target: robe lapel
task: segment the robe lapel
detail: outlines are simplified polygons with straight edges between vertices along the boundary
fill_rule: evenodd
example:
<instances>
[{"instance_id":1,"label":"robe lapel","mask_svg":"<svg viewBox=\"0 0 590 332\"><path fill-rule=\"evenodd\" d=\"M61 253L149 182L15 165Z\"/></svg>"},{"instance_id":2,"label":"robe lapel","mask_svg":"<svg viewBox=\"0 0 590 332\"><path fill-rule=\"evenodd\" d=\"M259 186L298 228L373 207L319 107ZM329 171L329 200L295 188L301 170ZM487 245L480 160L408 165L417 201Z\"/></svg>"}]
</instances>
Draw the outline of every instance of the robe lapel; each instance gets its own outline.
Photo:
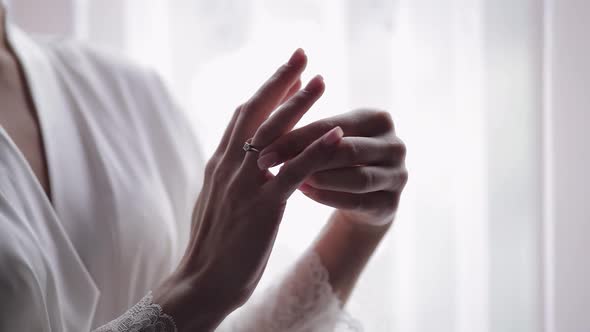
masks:
<instances>
[{"instance_id":1,"label":"robe lapel","mask_svg":"<svg viewBox=\"0 0 590 332\"><path fill-rule=\"evenodd\" d=\"M81 165L77 158L81 158L79 152L81 148L76 139L74 126L68 112L67 100L47 53L27 36L9 23L7 29L8 39L23 67L40 123L46 155L53 202L52 206L25 159L16 146L4 132L0 133L2 148L11 151L2 161L14 175L16 179L27 179L24 185L19 184L15 185L16 196L26 216L24 221L28 223L42 253L45 265L34 267L39 274L46 274L46 301L48 313L55 316L56 321L62 321L65 331L75 331L90 330L99 295L98 289L71 241L67 230L68 226L61 218L68 205L66 191L77 187L76 183L86 175L75 165Z\"/></svg>"}]
</instances>

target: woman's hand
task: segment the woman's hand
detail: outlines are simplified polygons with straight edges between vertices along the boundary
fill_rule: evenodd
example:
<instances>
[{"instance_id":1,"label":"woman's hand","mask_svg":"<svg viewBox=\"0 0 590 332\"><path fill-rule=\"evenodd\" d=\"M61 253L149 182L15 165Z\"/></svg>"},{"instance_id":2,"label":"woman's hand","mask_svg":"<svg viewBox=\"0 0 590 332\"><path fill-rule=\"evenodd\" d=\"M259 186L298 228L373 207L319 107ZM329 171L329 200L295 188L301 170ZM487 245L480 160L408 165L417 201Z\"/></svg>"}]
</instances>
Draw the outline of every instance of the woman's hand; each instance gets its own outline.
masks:
<instances>
[{"instance_id":1,"label":"woman's hand","mask_svg":"<svg viewBox=\"0 0 590 332\"><path fill-rule=\"evenodd\" d=\"M305 88L299 91L299 77L306 64L306 57L302 50L298 50L259 90L253 97L236 110L217 149L206 166L204 184L193 213L193 225L187 250L177 270L155 293L155 302L161 304L164 311L174 318L180 331L198 331L214 329L224 317L247 300L257 285L268 260L287 200L309 175L319 170L334 152L342 135L341 128L331 128L314 140L309 140L298 156L275 177L270 172L257 168L257 152L247 152L242 149L245 141L252 138L252 145L256 147L266 146L282 135L290 131L303 115L324 92L323 79L318 76L311 80ZM278 107L272 117L268 116Z\"/></svg>"},{"instance_id":2,"label":"woman's hand","mask_svg":"<svg viewBox=\"0 0 590 332\"><path fill-rule=\"evenodd\" d=\"M360 110L318 121L292 131L265 148L260 154L258 162L260 168L264 169L285 162L285 168L291 163L290 159L299 154L305 147L335 126L342 127L345 136L341 141L329 161L307 179L299 189L310 198L320 203L337 208L336 214L339 218L362 224L377 225L386 225L392 220L397 209L401 193L407 181L408 175L405 166L405 158L406 148L402 141L396 136L393 122L388 112L371 110Z\"/></svg>"}]
</instances>

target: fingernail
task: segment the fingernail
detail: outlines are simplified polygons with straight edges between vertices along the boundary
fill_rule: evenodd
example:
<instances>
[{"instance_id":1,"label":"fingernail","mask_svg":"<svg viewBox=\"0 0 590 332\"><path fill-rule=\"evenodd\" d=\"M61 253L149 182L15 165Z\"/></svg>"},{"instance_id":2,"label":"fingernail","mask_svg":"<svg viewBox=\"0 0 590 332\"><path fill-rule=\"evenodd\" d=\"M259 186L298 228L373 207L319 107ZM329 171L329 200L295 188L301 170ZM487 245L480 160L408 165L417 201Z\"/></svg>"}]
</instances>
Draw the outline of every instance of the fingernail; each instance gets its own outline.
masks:
<instances>
[{"instance_id":1,"label":"fingernail","mask_svg":"<svg viewBox=\"0 0 590 332\"><path fill-rule=\"evenodd\" d=\"M323 143L327 145L333 145L338 142L339 142L343 135L343 131L342 130L339 126L334 128L327 133L322 140Z\"/></svg>"},{"instance_id":2,"label":"fingernail","mask_svg":"<svg viewBox=\"0 0 590 332\"><path fill-rule=\"evenodd\" d=\"M290 65L295 65L299 63L304 57L305 53L302 48L298 48L292 55L289 60L288 63Z\"/></svg>"},{"instance_id":3,"label":"fingernail","mask_svg":"<svg viewBox=\"0 0 590 332\"><path fill-rule=\"evenodd\" d=\"M257 162L258 166L261 170L265 170L271 167L276 165L278 161L278 154L275 152L271 152L263 155L258 158Z\"/></svg>"},{"instance_id":4,"label":"fingernail","mask_svg":"<svg viewBox=\"0 0 590 332\"><path fill-rule=\"evenodd\" d=\"M317 75L311 80L309 82L304 89L305 90L310 92L314 92L318 91L322 88L323 84L323 78L321 75Z\"/></svg>"}]
</instances>

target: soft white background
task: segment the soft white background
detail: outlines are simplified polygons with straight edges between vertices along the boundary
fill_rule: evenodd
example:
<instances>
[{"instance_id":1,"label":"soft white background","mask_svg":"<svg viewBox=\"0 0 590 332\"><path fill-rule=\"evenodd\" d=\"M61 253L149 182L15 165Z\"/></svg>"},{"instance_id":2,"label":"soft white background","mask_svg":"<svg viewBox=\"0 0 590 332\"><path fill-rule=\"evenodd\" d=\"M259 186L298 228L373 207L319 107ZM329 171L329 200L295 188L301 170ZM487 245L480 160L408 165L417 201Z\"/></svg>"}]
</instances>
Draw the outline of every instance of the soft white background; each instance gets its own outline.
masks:
<instances>
[{"instance_id":1,"label":"soft white background","mask_svg":"<svg viewBox=\"0 0 590 332\"><path fill-rule=\"evenodd\" d=\"M126 0L53 0L49 1L13 0L11 11L17 23L29 31L65 35L108 47L159 70L190 115L205 151L211 154L231 113L296 47L303 47L311 58L305 78L321 72L328 86L323 100L304 118L304 123L359 107L376 107L391 110L400 137L407 143L410 178L395 225L371 261L350 302L349 309L371 331L429 332L434 331L541 331L590 331L589 265L583 254L590 249L586 239L590 234L590 213L584 201L588 196L590 155L583 143L590 140L584 126L590 118L588 92L590 50L586 33L590 27L590 4L582 0L298 0ZM268 283L305 248L321 228L330 211L296 193L289 205L264 284Z\"/></svg>"}]
</instances>

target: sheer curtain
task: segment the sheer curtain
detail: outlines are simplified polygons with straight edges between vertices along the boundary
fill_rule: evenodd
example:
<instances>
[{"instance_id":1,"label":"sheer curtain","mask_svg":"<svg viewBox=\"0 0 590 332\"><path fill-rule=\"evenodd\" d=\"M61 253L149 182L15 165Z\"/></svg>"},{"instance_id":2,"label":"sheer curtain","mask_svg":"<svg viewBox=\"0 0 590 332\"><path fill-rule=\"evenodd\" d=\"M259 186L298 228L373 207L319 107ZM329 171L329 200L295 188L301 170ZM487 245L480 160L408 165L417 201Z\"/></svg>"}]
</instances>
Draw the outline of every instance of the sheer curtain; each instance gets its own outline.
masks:
<instances>
[{"instance_id":1,"label":"sheer curtain","mask_svg":"<svg viewBox=\"0 0 590 332\"><path fill-rule=\"evenodd\" d=\"M244 100L297 47L303 47L311 59L304 79L321 72L328 86L324 97L304 119L304 123L362 106L391 110L400 137L407 142L410 177L394 227L377 250L350 301L349 312L362 321L367 331L479 331L539 331L542 327L541 194L541 145L542 7L538 0L379 0L361 1L263 0L110 0L94 1L54 0L41 2L20 0L11 2L16 21L29 31L63 34L108 47L158 69L187 108L206 153L213 151L234 107ZM262 287L275 278L307 246L320 229L331 211L296 194L288 208Z\"/></svg>"}]
</instances>

